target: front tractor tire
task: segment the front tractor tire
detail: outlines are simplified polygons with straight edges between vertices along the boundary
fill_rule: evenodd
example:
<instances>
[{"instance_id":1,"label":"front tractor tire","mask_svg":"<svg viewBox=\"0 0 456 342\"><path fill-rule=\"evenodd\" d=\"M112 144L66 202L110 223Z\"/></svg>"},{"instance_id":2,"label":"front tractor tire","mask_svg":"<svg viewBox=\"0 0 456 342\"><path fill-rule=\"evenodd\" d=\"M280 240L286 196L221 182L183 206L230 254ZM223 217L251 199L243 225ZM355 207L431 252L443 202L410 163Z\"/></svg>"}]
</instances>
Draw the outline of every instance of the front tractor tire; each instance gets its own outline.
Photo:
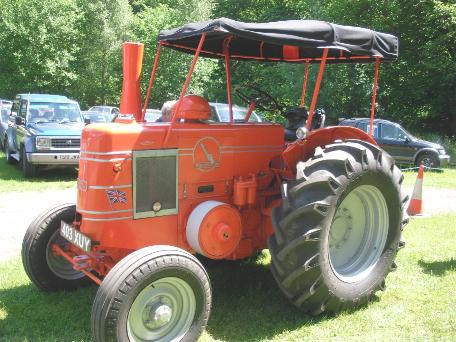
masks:
<instances>
[{"instance_id":1,"label":"front tractor tire","mask_svg":"<svg viewBox=\"0 0 456 342\"><path fill-rule=\"evenodd\" d=\"M64 258L53 253L52 246L54 243L64 249L67 244L66 240L60 236L59 232L61 221L72 223L75 215L76 209L75 204L61 204L50 208L46 210L34 219L28 228L24 237L22 247L22 258L23 266L30 280L39 288L44 291L74 290L74 289L91 284L91 281L82 273L73 269L72 265Z\"/></svg>"},{"instance_id":2,"label":"front tractor tire","mask_svg":"<svg viewBox=\"0 0 456 342\"><path fill-rule=\"evenodd\" d=\"M117 263L104 279L97 293L92 310L92 332L96 342L113 341L125 342L160 341L196 341L206 326L210 312L211 302L211 289L208 275L201 263L193 256L184 250L175 247L158 245L143 248L132 253Z\"/></svg>"},{"instance_id":3,"label":"front tractor tire","mask_svg":"<svg viewBox=\"0 0 456 342\"><path fill-rule=\"evenodd\" d=\"M288 183L284 193L285 197L281 206L273 211L274 234L269 238L269 247L272 259L271 266L273 275L284 294L296 305L310 314L315 315L325 312L336 313L343 309L355 307L367 302L376 291L385 287L385 276L396 267L394 261L397 250L404 245L400 240L402 228L408 222L404 217L403 210L408 197L401 195L402 174L388 154L376 146L360 140L348 140L344 142L337 142L317 151L311 160L297 164L297 180Z\"/></svg>"}]
</instances>

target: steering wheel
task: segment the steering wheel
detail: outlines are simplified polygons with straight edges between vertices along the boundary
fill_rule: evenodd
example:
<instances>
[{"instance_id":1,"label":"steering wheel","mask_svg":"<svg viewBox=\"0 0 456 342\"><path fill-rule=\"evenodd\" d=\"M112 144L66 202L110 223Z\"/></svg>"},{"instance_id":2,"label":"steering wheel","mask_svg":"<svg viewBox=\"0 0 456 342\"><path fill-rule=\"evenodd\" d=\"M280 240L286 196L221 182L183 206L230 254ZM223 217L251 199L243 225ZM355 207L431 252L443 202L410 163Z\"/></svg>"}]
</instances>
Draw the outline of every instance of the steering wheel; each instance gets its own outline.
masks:
<instances>
[{"instance_id":1,"label":"steering wheel","mask_svg":"<svg viewBox=\"0 0 456 342\"><path fill-rule=\"evenodd\" d=\"M241 90L238 88L235 89L234 92L240 99L250 104L251 100L255 103L255 107L263 111L272 112L277 111L281 112L282 110L281 106L280 106L275 98L268 93L258 88L259 87L248 85L250 86L245 86L245 90Z\"/></svg>"}]
</instances>

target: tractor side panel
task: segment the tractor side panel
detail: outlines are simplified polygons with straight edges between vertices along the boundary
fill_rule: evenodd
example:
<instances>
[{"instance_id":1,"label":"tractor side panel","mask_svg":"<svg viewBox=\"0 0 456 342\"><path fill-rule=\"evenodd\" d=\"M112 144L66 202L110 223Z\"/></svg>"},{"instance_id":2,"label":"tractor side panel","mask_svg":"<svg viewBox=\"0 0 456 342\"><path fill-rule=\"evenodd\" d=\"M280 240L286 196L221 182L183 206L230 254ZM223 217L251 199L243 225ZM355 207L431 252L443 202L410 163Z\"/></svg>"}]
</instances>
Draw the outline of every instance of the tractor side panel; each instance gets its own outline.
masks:
<instances>
[{"instance_id":1,"label":"tractor side panel","mask_svg":"<svg viewBox=\"0 0 456 342\"><path fill-rule=\"evenodd\" d=\"M77 212L82 216L80 230L99 243L99 249L114 248L133 250L146 246L160 244L173 245L192 251L186 240L186 226L188 217L194 208L203 201L212 200L233 204L233 187L235 180L254 177L257 185L257 194L255 203L239 207L242 219L243 233L239 249L231 258L244 257L266 245L267 231L261 227L271 225L261 213L265 204L262 194L270 186L274 176L269 167L270 160L279 157L284 148L283 128L277 125L263 124L222 124L178 123L172 133L167 147L163 148L163 141L169 124L133 124L107 124L87 126L83 133L78 184ZM160 210L153 212L153 208L163 204L157 194L151 194L150 211L139 215L134 191L146 186L147 179L132 174L139 156L148 155L153 158L164 153L175 155L177 167L177 185L176 190L177 214L162 214ZM165 172L159 176L168 181L172 172ZM160 158L151 160L152 164Z\"/></svg>"}]
</instances>

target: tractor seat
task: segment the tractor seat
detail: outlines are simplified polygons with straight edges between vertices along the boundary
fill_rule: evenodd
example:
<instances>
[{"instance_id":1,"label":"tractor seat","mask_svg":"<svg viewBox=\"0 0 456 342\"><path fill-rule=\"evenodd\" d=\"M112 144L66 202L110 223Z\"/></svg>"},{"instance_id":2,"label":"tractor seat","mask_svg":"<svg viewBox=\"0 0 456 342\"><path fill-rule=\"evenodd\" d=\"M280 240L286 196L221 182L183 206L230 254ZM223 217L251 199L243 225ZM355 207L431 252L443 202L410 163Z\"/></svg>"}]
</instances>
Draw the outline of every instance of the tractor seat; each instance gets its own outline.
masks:
<instances>
[{"instance_id":1,"label":"tractor seat","mask_svg":"<svg viewBox=\"0 0 456 342\"><path fill-rule=\"evenodd\" d=\"M181 119L185 122L203 122L209 119L211 112L209 104L207 100L200 96L194 95L187 95L183 97L182 102L179 108L179 111L176 116L176 120L181 120ZM170 121L171 119L172 113L177 105L177 101L166 101L162 108L162 117L161 121Z\"/></svg>"}]
</instances>

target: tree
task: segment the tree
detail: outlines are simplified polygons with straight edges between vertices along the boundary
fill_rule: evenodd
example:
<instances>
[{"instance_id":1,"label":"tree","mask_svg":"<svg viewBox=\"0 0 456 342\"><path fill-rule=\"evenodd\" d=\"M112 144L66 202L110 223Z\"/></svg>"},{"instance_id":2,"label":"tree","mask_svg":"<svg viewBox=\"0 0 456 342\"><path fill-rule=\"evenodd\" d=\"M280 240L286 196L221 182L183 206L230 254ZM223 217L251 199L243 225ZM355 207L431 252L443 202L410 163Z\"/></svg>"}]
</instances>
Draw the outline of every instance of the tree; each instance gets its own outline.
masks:
<instances>
[{"instance_id":1,"label":"tree","mask_svg":"<svg viewBox=\"0 0 456 342\"><path fill-rule=\"evenodd\" d=\"M189 22L206 20L211 17L213 8L213 0L202 1L198 0L182 0L172 1L168 0L154 1L138 1L134 2L133 8L136 13L133 28L134 40L145 43L145 61L143 69L142 88L144 93L147 88L157 46L157 37L160 31L183 25ZM189 68L192 56L180 53L168 48L162 50L150 106L160 108L163 102L172 99L177 99ZM215 61L199 59L189 88L189 92L201 95L206 95L210 85L212 72L216 65Z\"/></svg>"},{"instance_id":2,"label":"tree","mask_svg":"<svg viewBox=\"0 0 456 342\"><path fill-rule=\"evenodd\" d=\"M103 1L99 0L93 1L77 0L77 5L81 15L77 21L78 39L78 52L77 57L72 65L77 72L77 81L72 84L72 94L78 98L85 104L91 105L96 104L119 104L122 78L121 49L122 42L129 39L133 17L128 2L124 0Z\"/></svg>"},{"instance_id":3,"label":"tree","mask_svg":"<svg viewBox=\"0 0 456 342\"><path fill-rule=\"evenodd\" d=\"M0 93L4 96L10 98L19 92L60 92L69 95L69 88L77 76L71 65L78 51L76 23L80 16L76 4L71 0L20 0L14 1L0 0L0 44L1 48L0 59Z\"/></svg>"}]
</instances>

